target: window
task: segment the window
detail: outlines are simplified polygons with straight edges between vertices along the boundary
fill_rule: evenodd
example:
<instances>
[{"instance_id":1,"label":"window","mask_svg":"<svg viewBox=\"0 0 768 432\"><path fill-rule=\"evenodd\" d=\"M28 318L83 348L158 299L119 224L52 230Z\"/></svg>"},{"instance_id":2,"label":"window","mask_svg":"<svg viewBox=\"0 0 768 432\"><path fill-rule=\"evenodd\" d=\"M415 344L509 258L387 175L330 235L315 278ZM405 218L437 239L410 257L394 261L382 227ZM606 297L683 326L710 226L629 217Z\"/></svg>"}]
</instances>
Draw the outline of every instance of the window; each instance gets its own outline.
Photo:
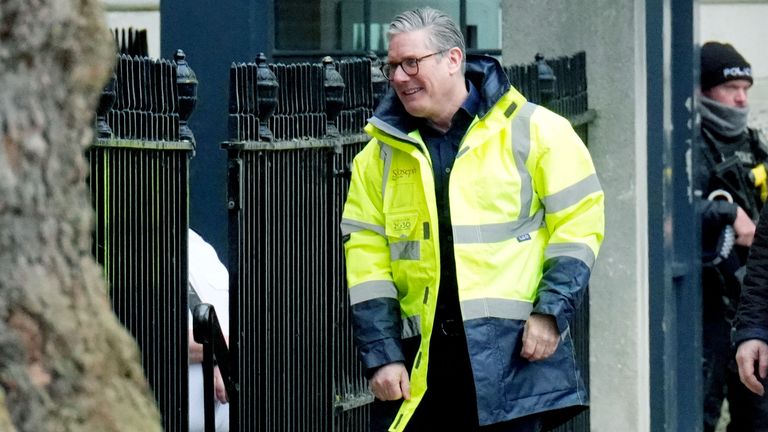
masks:
<instances>
[{"instance_id":1,"label":"window","mask_svg":"<svg viewBox=\"0 0 768 432\"><path fill-rule=\"evenodd\" d=\"M501 0L440 0L434 1L386 0L275 0L275 58L295 59L328 54L335 55L361 55L371 51L383 56L387 49L386 32L388 23L399 13L405 10L424 5L445 11L463 28L469 51L500 54L501 46Z\"/></svg>"}]
</instances>

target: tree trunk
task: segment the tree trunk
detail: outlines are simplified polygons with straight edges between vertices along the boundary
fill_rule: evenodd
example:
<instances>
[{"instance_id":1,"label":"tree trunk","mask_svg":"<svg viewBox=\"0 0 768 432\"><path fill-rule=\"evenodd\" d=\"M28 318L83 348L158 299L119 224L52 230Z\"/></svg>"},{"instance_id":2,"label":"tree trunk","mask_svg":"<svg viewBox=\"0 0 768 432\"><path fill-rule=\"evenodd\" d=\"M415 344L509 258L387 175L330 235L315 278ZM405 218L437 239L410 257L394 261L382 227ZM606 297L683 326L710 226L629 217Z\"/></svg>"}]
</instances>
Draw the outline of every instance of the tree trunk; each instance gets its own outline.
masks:
<instances>
[{"instance_id":1,"label":"tree trunk","mask_svg":"<svg viewBox=\"0 0 768 432\"><path fill-rule=\"evenodd\" d=\"M87 167L83 154L93 138L92 128L96 102L115 59L113 39L107 30L99 0L0 0L0 430L36 431L160 431L160 418L142 372L135 342L124 330L111 311L101 269L90 256L92 211L85 182Z\"/></svg>"}]
</instances>

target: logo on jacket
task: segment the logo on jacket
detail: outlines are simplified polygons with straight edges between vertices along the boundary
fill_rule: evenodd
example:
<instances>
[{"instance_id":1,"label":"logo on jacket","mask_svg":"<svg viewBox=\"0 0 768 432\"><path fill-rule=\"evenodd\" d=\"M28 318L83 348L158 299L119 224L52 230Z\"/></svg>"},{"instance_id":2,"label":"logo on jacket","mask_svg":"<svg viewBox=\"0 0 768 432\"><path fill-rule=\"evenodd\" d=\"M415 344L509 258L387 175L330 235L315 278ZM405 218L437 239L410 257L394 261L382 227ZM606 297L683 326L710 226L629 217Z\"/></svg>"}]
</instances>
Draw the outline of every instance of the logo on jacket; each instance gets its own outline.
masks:
<instances>
[{"instance_id":1,"label":"logo on jacket","mask_svg":"<svg viewBox=\"0 0 768 432\"><path fill-rule=\"evenodd\" d=\"M739 161L743 164L752 166L757 164L756 158L755 157L751 151L735 151L734 154L738 157Z\"/></svg>"},{"instance_id":2,"label":"logo on jacket","mask_svg":"<svg viewBox=\"0 0 768 432\"><path fill-rule=\"evenodd\" d=\"M398 180L404 178L408 178L416 173L417 168L395 168L391 171L392 173L392 181Z\"/></svg>"},{"instance_id":3,"label":"logo on jacket","mask_svg":"<svg viewBox=\"0 0 768 432\"><path fill-rule=\"evenodd\" d=\"M516 238L518 242L522 242L531 240L531 238L530 234L526 233L521 235Z\"/></svg>"}]
</instances>

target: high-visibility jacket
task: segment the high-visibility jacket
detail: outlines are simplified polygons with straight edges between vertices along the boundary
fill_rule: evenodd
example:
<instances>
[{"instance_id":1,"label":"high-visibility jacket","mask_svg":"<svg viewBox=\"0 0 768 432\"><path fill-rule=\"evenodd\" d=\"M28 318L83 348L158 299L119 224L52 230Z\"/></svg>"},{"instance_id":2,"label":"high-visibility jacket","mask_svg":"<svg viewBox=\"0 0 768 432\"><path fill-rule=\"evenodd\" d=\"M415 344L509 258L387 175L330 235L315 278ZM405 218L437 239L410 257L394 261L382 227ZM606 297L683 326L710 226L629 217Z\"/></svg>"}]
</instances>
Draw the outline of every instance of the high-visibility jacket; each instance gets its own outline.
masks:
<instances>
[{"instance_id":1,"label":"high-visibility jacket","mask_svg":"<svg viewBox=\"0 0 768 432\"><path fill-rule=\"evenodd\" d=\"M480 425L492 424L538 412L587 405L587 396L574 357L568 324L581 300L604 234L604 196L587 150L566 119L530 102L510 86L499 64L490 57L468 56L466 76L481 93L481 109L462 140L450 176L449 195L459 300L475 384ZM372 139L354 160L350 187L342 219L348 282L356 342L363 365L368 369L403 360L402 339L420 336L420 343L410 371L411 399L403 402L390 430L402 431L427 390L428 357L440 278L438 218L431 159L413 118L408 115L392 90L365 127ZM562 340L551 358L531 363L520 356L523 325L531 312L554 315Z\"/></svg>"}]
</instances>

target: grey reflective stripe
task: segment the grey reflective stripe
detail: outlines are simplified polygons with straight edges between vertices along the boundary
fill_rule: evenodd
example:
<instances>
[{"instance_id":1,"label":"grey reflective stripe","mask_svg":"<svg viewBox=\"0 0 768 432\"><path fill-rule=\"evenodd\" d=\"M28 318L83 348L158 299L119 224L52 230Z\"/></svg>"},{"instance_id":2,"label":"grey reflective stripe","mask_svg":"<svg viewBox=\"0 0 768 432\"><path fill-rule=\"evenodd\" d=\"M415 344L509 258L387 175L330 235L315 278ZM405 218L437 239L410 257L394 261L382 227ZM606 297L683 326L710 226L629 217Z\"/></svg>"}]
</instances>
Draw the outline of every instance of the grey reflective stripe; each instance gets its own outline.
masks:
<instances>
[{"instance_id":1,"label":"grey reflective stripe","mask_svg":"<svg viewBox=\"0 0 768 432\"><path fill-rule=\"evenodd\" d=\"M385 133L403 141L410 142L418 145L419 143L417 140L387 123L379 118L374 116L368 119L369 123Z\"/></svg>"},{"instance_id":2,"label":"grey reflective stripe","mask_svg":"<svg viewBox=\"0 0 768 432\"><path fill-rule=\"evenodd\" d=\"M544 226L544 210L540 209L530 218L510 222L478 225L454 225L453 230L454 244L496 243L516 238L521 235L533 232Z\"/></svg>"},{"instance_id":3,"label":"grey reflective stripe","mask_svg":"<svg viewBox=\"0 0 768 432\"><path fill-rule=\"evenodd\" d=\"M402 330L401 337L405 339L406 338L413 337L421 334L420 315L415 315L402 319Z\"/></svg>"},{"instance_id":4,"label":"grey reflective stripe","mask_svg":"<svg viewBox=\"0 0 768 432\"><path fill-rule=\"evenodd\" d=\"M517 112L512 121L512 149L521 183L520 203L521 213L520 211L521 218L526 217L531 208L533 195L532 184L532 178L525 164L529 156L531 148L530 125L530 119L533 112L537 106L527 101Z\"/></svg>"},{"instance_id":5,"label":"grey reflective stripe","mask_svg":"<svg viewBox=\"0 0 768 432\"><path fill-rule=\"evenodd\" d=\"M465 145L457 154L455 158L457 159L459 158L466 153L469 149L469 147Z\"/></svg>"},{"instance_id":6,"label":"grey reflective stripe","mask_svg":"<svg viewBox=\"0 0 768 432\"><path fill-rule=\"evenodd\" d=\"M389 144L380 143L380 157L383 163L382 187L381 192L382 200L385 195L386 188L391 167L393 150Z\"/></svg>"},{"instance_id":7,"label":"grey reflective stripe","mask_svg":"<svg viewBox=\"0 0 768 432\"><path fill-rule=\"evenodd\" d=\"M560 211L569 207L577 203L590 194L602 190L601 186L596 174L593 174L558 192L545 197L542 200L548 213L552 213Z\"/></svg>"},{"instance_id":8,"label":"grey reflective stripe","mask_svg":"<svg viewBox=\"0 0 768 432\"><path fill-rule=\"evenodd\" d=\"M347 235L356 232L366 230L372 231L383 236L387 235L386 234L384 226L375 225L345 218L341 220L340 226L342 235Z\"/></svg>"},{"instance_id":9,"label":"grey reflective stripe","mask_svg":"<svg viewBox=\"0 0 768 432\"><path fill-rule=\"evenodd\" d=\"M533 304L528 301L493 298L480 298L461 302L461 308L463 320L466 321L473 319L490 317L497 318L520 320L526 320L533 309Z\"/></svg>"},{"instance_id":10,"label":"grey reflective stripe","mask_svg":"<svg viewBox=\"0 0 768 432\"><path fill-rule=\"evenodd\" d=\"M381 298L390 298L397 299L397 290L393 282L388 280L377 280L360 283L349 288L350 303L353 305L370 300Z\"/></svg>"},{"instance_id":11,"label":"grey reflective stripe","mask_svg":"<svg viewBox=\"0 0 768 432\"><path fill-rule=\"evenodd\" d=\"M550 243L545 250L545 260L555 257L562 256L568 256L582 261L591 269L595 262L595 256L592 250L588 245L581 243Z\"/></svg>"},{"instance_id":12,"label":"grey reflective stripe","mask_svg":"<svg viewBox=\"0 0 768 432\"><path fill-rule=\"evenodd\" d=\"M420 241L401 241L399 242L394 242L389 244L391 261L404 260L420 260Z\"/></svg>"}]
</instances>

